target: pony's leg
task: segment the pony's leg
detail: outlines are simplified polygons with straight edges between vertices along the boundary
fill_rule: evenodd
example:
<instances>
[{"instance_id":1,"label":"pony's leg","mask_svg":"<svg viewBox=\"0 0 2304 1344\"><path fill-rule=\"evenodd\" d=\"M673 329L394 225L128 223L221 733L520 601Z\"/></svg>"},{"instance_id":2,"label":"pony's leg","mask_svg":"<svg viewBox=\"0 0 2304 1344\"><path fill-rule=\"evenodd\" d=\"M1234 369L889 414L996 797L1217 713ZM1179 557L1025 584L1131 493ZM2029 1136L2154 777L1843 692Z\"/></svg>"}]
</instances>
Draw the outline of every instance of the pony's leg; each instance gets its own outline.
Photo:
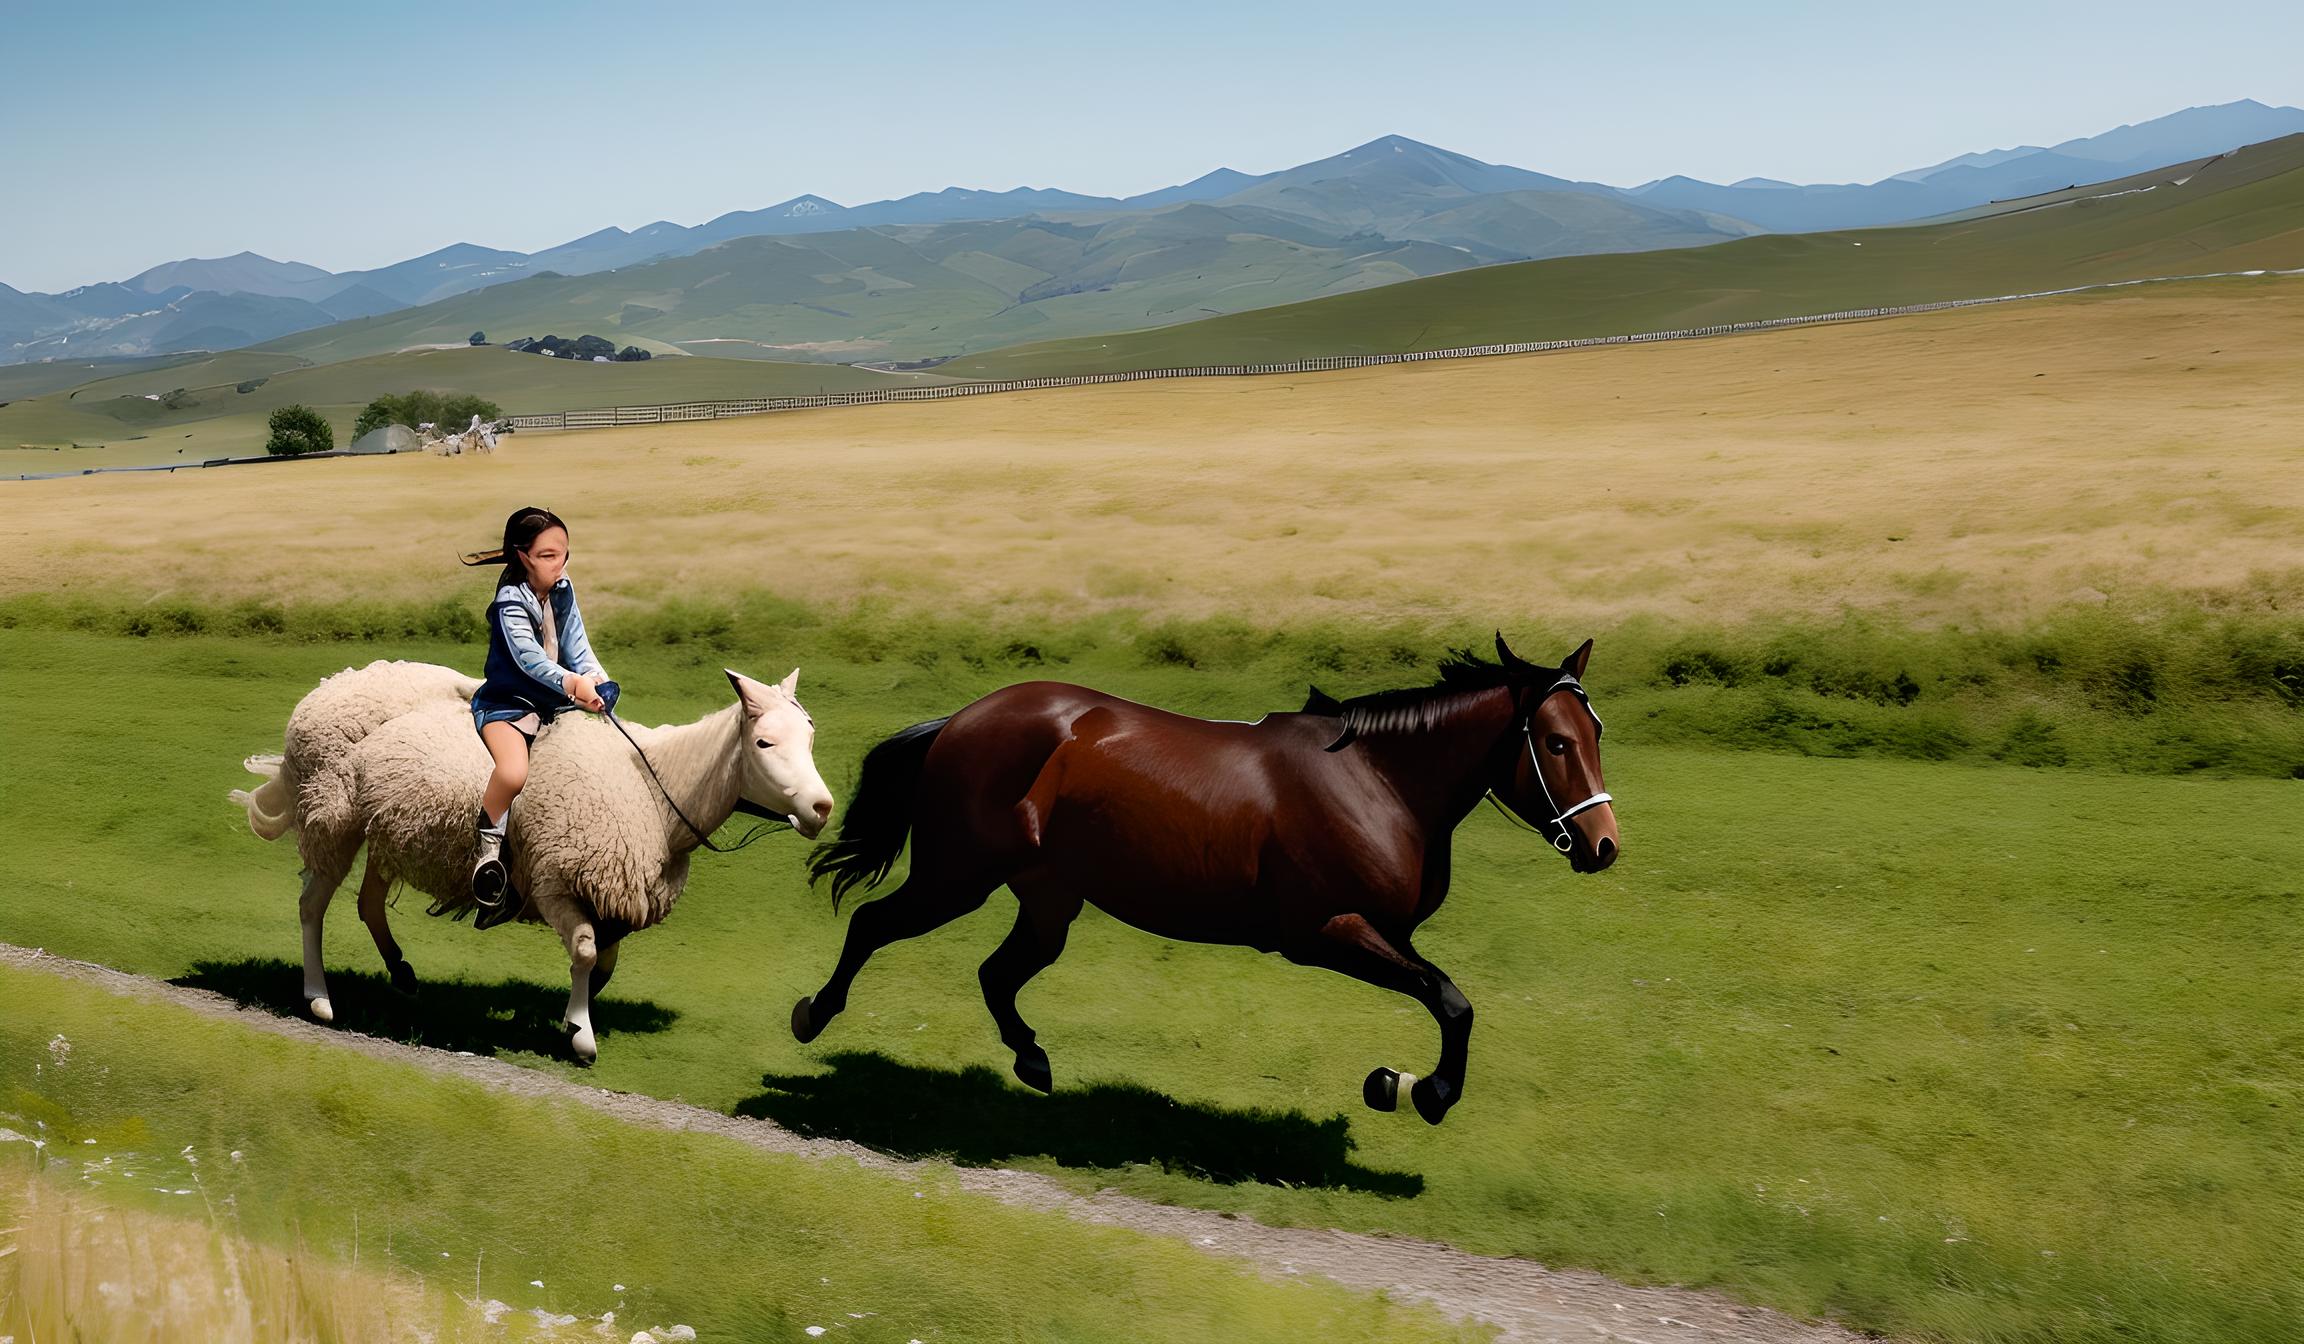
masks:
<instances>
[{"instance_id":1,"label":"pony's leg","mask_svg":"<svg viewBox=\"0 0 2304 1344\"><path fill-rule=\"evenodd\" d=\"M1023 1020L1015 1003L1016 995L1029 979L1052 964L1064 950L1070 926L1081 910L1082 901L1076 894L1034 892L1019 894L1020 907L1017 921L1004 941L980 967L979 978L987 1005L999 1029L1002 1041L1015 1052L1014 1072L1021 1082L1044 1093L1052 1093L1052 1069L1046 1052L1037 1044L1035 1031Z\"/></svg>"},{"instance_id":2,"label":"pony's leg","mask_svg":"<svg viewBox=\"0 0 2304 1344\"><path fill-rule=\"evenodd\" d=\"M590 993L595 998L600 995L612 976L616 967L622 939L602 937L598 944L595 963L589 985Z\"/></svg>"},{"instance_id":3,"label":"pony's leg","mask_svg":"<svg viewBox=\"0 0 2304 1344\"><path fill-rule=\"evenodd\" d=\"M577 908L576 903L538 889L530 897L563 940L569 953L571 972L571 995L563 1022L570 1031L570 1049L579 1060L588 1063L597 1058L598 1047L590 1015L592 976L599 959L598 935L591 921Z\"/></svg>"},{"instance_id":4,"label":"pony's leg","mask_svg":"<svg viewBox=\"0 0 2304 1344\"><path fill-rule=\"evenodd\" d=\"M381 867L373 844L369 849L358 895L358 914L368 928L388 971L393 987L403 994L413 994L418 986L413 973L389 927L386 904L390 884Z\"/></svg>"},{"instance_id":5,"label":"pony's leg","mask_svg":"<svg viewBox=\"0 0 2304 1344\"><path fill-rule=\"evenodd\" d=\"M1426 1122L1437 1125L1461 1096L1464 1084L1473 1011L1467 999L1444 972L1408 952L1403 952L1359 915L1340 915L1309 938L1280 950L1290 961L1329 969L1413 997L1433 1014L1442 1034L1442 1056L1432 1076L1410 1080L1410 1100ZM1364 1086L1364 1097L1375 1110L1394 1109L1402 1075L1381 1067L1370 1074Z\"/></svg>"},{"instance_id":6,"label":"pony's leg","mask_svg":"<svg viewBox=\"0 0 2304 1344\"><path fill-rule=\"evenodd\" d=\"M889 895L861 905L853 915L839 961L825 985L814 995L796 1002L790 1023L795 1036L801 1043L811 1042L844 1007L854 977L876 951L890 943L920 936L981 907L997 882L963 884L922 880L916 868L914 876Z\"/></svg>"},{"instance_id":7,"label":"pony's leg","mask_svg":"<svg viewBox=\"0 0 2304 1344\"><path fill-rule=\"evenodd\" d=\"M336 1006L327 1001L327 972L320 968L320 920L327 918L327 904L343 881L343 874L353 866L353 855L343 855L343 863L329 862L304 869L304 894L297 898L297 919L304 924L304 1007L319 1021L336 1021Z\"/></svg>"}]
</instances>

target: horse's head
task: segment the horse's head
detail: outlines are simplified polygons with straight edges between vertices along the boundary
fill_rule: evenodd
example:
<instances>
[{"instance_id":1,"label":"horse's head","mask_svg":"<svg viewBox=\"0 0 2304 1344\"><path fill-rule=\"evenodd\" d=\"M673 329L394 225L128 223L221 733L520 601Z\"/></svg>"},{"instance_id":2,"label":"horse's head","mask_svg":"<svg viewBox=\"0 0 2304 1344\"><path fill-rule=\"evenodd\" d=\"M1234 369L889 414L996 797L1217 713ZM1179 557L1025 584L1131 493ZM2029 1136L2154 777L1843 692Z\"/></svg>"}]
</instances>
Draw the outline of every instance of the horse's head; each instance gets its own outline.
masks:
<instances>
[{"instance_id":1,"label":"horse's head","mask_svg":"<svg viewBox=\"0 0 2304 1344\"><path fill-rule=\"evenodd\" d=\"M803 837L813 839L823 831L833 812L834 801L813 760L814 724L796 698L797 668L779 684L765 684L730 670L725 672L741 699L745 737L741 753L740 797L775 814L786 816Z\"/></svg>"},{"instance_id":2,"label":"horse's head","mask_svg":"<svg viewBox=\"0 0 2304 1344\"><path fill-rule=\"evenodd\" d=\"M1512 654L1499 633L1496 643L1501 661L1509 671L1515 706L1509 765L1493 788L1494 794L1568 858L1574 871L1594 874L1612 865L1621 849L1617 823L1603 777L1599 749L1602 726L1580 682L1593 646L1589 638L1558 668L1533 665Z\"/></svg>"}]
</instances>

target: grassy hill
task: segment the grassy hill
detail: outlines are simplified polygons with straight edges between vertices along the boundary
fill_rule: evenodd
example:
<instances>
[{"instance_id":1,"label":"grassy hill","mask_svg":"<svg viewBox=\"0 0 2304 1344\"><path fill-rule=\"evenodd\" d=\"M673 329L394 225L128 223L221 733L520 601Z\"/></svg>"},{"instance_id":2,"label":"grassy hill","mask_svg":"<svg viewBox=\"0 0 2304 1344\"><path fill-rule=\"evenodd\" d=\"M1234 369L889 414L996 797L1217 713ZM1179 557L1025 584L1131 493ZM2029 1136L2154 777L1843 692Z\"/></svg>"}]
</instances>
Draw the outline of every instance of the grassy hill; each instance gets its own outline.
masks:
<instances>
[{"instance_id":1,"label":"grassy hill","mask_svg":"<svg viewBox=\"0 0 2304 1344\"><path fill-rule=\"evenodd\" d=\"M880 373L834 365L673 357L638 363L595 364L516 353L496 347L461 348L394 354L313 367L280 352L236 351L185 364L164 364L0 406L0 475L236 455L261 451L269 411L292 402L313 406L329 418L342 445L360 408L377 395L421 389L475 393L520 414L583 407L810 394L937 381L929 376ZM184 389L173 405L146 399ZM259 377L265 381L244 393L238 387Z\"/></svg>"},{"instance_id":2,"label":"grassy hill","mask_svg":"<svg viewBox=\"0 0 2304 1344\"><path fill-rule=\"evenodd\" d=\"M937 370L961 378L1005 378L1406 351L1642 332L1845 309L1985 296L2159 275L2304 266L2304 135L2246 148L2190 171L2141 175L2116 195L2096 189L2037 208L1916 227L1759 237L1697 249L1565 258L1439 276L1359 294L1244 313L1161 329L1027 345L953 360Z\"/></svg>"},{"instance_id":3,"label":"grassy hill","mask_svg":"<svg viewBox=\"0 0 2304 1344\"><path fill-rule=\"evenodd\" d=\"M1228 212L1186 205L1144 214L1086 219L1030 219L736 239L694 255L584 276L538 276L391 314L286 336L266 346L320 362L355 358L463 338L476 328L497 337L596 332L619 342L757 339L792 359L906 359L1054 336L1141 326L1326 295L1475 265L1469 253L1428 243L1339 238L1304 222L1257 211Z\"/></svg>"}]
</instances>

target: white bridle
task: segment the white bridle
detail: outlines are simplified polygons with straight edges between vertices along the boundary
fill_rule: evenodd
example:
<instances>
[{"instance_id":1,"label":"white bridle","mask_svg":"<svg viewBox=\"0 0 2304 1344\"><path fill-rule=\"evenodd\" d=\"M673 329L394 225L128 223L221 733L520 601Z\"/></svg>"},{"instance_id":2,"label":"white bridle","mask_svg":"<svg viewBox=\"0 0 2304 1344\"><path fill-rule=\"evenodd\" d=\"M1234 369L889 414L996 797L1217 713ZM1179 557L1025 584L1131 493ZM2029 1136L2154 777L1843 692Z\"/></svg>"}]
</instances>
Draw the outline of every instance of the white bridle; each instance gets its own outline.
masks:
<instances>
[{"instance_id":1,"label":"white bridle","mask_svg":"<svg viewBox=\"0 0 2304 1344\"><path fill-rule=\"evenodd\" d=\"M1546 806L1556 814L1538 828L1541 835L1543 827L1557 828L1558 834L1546 837L1549 844L1564 855L1572 852L1574 840L1568 821L1578 814L1614 800L1609 792L1600 791L1565 808L1561 807L1545 780L1533 739L1533 719L1543 703L1553 695L1565 691L1573 693L1594 722L1596 742L1604 730L1604 724L1590 705L1588 694L1572 673L1563 672L1558 680L1530 704L1522 725L1525 745L1532 771L1544 796ZM1494 790L1488 794L1495 801Z\"/></svg>"}]
</instances>

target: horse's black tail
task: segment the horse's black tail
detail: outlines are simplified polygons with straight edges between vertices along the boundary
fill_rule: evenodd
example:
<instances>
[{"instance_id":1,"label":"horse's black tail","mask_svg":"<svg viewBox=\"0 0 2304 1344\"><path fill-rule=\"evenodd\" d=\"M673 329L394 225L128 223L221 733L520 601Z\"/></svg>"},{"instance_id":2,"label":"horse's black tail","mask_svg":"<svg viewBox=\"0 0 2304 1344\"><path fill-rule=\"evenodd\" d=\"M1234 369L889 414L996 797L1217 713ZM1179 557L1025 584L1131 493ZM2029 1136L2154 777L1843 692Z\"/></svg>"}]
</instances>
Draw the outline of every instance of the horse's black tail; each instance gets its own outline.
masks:
<instances>
[{"instance_id":1,"label":"horse's black tail","mask_svg":"<svg viewBox=\"0 0 2304 1344\"><path fill-rule=\"evenodd\" d=\"M859 885L870 888L882 882L904 849L911 828L916 789L929 748L950 717L915 724L901 730L871 748L864 759L855 793L847 806L836 840L819 844L809 856L810 886L830 875L835 909L846 892Z\"/></svg>"}]
</instances>

